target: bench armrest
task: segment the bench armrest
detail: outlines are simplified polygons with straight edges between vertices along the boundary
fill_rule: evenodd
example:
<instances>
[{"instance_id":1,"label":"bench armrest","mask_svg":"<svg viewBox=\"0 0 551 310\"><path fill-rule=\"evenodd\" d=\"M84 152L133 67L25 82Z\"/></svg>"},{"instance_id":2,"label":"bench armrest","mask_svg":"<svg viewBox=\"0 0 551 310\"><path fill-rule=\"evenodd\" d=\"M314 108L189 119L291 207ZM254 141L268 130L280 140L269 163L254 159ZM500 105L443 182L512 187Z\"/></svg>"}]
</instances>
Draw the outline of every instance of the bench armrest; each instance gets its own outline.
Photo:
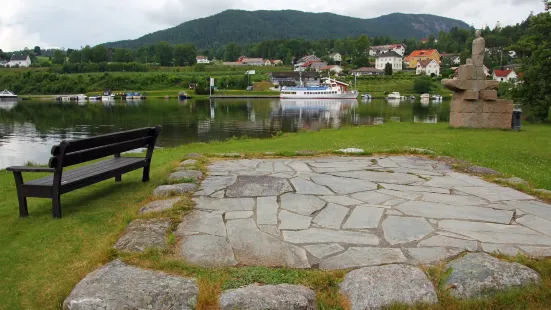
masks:
<instances>
[{"instance_id":1,"label":"bench armrest","mask_svg":"<svg viewBox=\"0 0 551 310\"><path fill-rule=\"evenodd\" d=\"M55 172L55 168L38 167L18 166L14 166L6 168L7 171L18 172L51 172L51 173Z\"/></svg>"}]
</instances>

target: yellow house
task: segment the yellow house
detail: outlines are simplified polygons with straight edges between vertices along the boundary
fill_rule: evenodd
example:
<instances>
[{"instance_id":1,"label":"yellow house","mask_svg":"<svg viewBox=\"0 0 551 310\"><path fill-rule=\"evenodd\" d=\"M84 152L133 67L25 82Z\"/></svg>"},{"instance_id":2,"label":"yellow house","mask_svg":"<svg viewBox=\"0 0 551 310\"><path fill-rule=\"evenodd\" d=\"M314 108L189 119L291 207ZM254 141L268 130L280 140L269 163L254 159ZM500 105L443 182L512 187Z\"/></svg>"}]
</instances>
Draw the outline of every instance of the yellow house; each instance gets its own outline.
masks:
<instances>
[{"instance_id":1,"label":"yellow house","mask_svg":"<svg viewBox=\"0 0 551 310\"><path fill-rule=\"evenodd\" d=\"M431 59L437 61L437 63L440 63L441 59L441 55L439 53L436 49L431 49L429 50L417 50L413 51L410 55L405 58L404 61L408 64L408 68L412 69L416 69L417 67L417 63L421 61Z\"/></svg>"}]
</instances>

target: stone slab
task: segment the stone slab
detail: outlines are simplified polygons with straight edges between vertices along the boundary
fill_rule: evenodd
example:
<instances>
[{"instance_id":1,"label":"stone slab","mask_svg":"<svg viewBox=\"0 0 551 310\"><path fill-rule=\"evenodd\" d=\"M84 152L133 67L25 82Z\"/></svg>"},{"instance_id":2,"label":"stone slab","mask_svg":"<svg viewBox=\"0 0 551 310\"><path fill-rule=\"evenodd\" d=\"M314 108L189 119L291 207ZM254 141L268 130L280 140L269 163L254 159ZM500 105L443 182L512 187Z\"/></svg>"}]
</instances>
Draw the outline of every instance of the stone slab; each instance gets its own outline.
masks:
<instances>
[{"instance_id":1,"label":"stone slab","mask_svg":"<svg viewBox=\"0 0 551 310\"><path fill-rule=\"evenodd\" d=\"M329 270L333 270L355 268L370 266L375 266L385 264L401 263L407 261L407 260L400 249L390 248L380 248L358 247L350 247L345 252L328 258L321 261L320 265L320 269Z\"/></svg>"},{"instance_id":2,"label":"stone slab","mask_svg":"<svg viewBox=\"0 0 551 310\"><path fill-rule=\"evenodd\" d=\"M378 193L380 193L386 195L395 197L406 200L416 200L422 197L422 193L412 192L406 192L394 190L384 189L380 189L373 192Z\"/></svg>"},{"instance_id":3,"label":"stone slab","mask_svg":"<svg viewBox=\"0 0 551 310\"><path fill-rule=\"evenodd\" d=\"M199 189L200 191L196 192L195 195L200 196L207 196L224 189L231 185L237 181L237 176L233 175L227 176L210 176L204 179Z\"/></svg>"},{"instance_id":4,"label":"stone slab","mask_svg":"<svg viewBox=\"0 0 551 310\"><path fill-rule=\"evenodd\" d=\"M551 237L545 235L519 225L507 225L478 222L473 222L450 220L443 220L438 223L439 229L467 236L482 242L491 243L513 244L536 245L544 245L551 246Z\"/></svg>"},{"instance_id":5,"label":"stone slab","mask_svg":"<svg viewBox=\"0 0 551 310\"><path fill-rule=\"evenodd\" d=\"M359 206L355 207L352 213L343 226L343 229L373 229L378 227L379 223L385 209L380 208L368 207Z\"/></svg>"},{"instance_id":6,"label":"stone slab","mask_svg":"<svg viewBox=\"0 0 551 310\"><path fill-rule=\"evenodd\" d=\"M363 202L374 205L378 205L383 203L389 200L394 199L394 197L380 193L374 192L360 192L362 193L358 193L351 195L352 198L363 201Z\"/></svg>"},{"instance_id":7,"label":"stone slab","mask_svg":"<svg viewBox=\"0 0 551 310\"><path fill-rule=\"evenodd\" d=\"M515 220L517 223L521 224L521 225L550 236L551 236L551 221L531 215L525 215Z\"/></svg>"},{"instance_id":8,"label":"stone slab","mask_svg":"<svg viewBox=\"0 0 551 310\"><path fill-rule=\"evenodd\" d=\"M337 205L338 204L329 203L325 208L321 210L317 216L313 220L313 222L322 227L327 228L336 229L340 229L343 221L346 216L350 210L350 209L343 206Z\"/></svg>"},{"instance_id":9,"label":"stone slab","mask_svg":"<svg viewBox=\"0 0 551 310\"><path fill-rule=\"evenodd\" d=\"M199 209L219 211L253 211L255 204L254 199L250 198L232 198L214 199L208 198L201 197L197 198L192 199L196 204L195 208Z\"/></svg>"},{"instance_id":10,"label":"stone slab","mask_svg":"<svg viewBox=\"0 0 551 310\"><path fill-rule=\"evenodd\" d=\"M422 179L412 175L407 174L391 173L384 172L362 171L352 171L348 172L343 172L331 173L331 175L337 176L357 179L369 181L375 183L381 183L404 184L410 184L418 181Z\"/></svg>"},{"instance_id":11,"label":"stone slab","mask_svg":"<svg viewBox=\"0 0 551 310\"><path fill-rule=\"evenodd\" d=\"M476 241L453 238L445 236L434 236L430 238L419 242L418 247L450 247L463 249L469 251L476 251L478 246Z\"/></svg>"},{"instance_id":12,"label":"stone slab","mask_svg":"<svg viewBox=\"0 0 551 310\"><path fill-rule=\"evenodd\" d=\"M468 206L454 206L443 204L420 201L410 201L396 207L396 209L407 215L425 217L439 219L455 219L476 220L496 223L509 224L513 216L513 211L497 210L482 207Z\"/></svg>"},{"instance_id":13,"label":"stone slab","mask_svg":"<svg viewBox=\"0 0 551 310\"><path fill-rule=\"evenodd\" d=\"M453 205L460 206L478 206L487 205L490 203L484 199L473 196L459 195L442 194L430 193L423 194L423 201Z\"/></svg>"},{"instance_id":14,"label":"stone slab","mask_svg":"<svg viewBox=\"0 0 551 310\"><path fill-rule=\"evenodd\" d=\"M351 310L379 309L388 307L395 303L405 304L412 306L419 303L430 304L434 304L438 302L437 294L432 283L421 269L406 265L397 264L393 265L370 267L355 270L347 274L344 280L340 285L341 292L350 298Z\"/></svg>"},{"instance_id":15,"label":"stone slab","mask_svg":"<svg viewBox=\"0 0 551 310\"><path fill-rule=\"evenodd\" d=\"M513 200L535 200L535 197L528 195L510 188L502 187L494 187L490 188L486 187L455 187L456 190L475 196L488 200L491 202L495 202Z\"/></svg>"},{"instance_id":16,"label":"stone slab","mask_svg":"<svg viewBox=\"0 0 551 310\"><path fill-rule=\"evenodd\" d=\"M183 236L187 235L200 233L219 236L224 237L226 236L226 231L223 219L221 214L212 213L194 210L186 215L183 220L178 226L174 234L177 236Z\"/></svg>"},{"instance_id":17,"label":"stone slab","mask_svg":"<svg viewBox=\"0 0 551 310\"><path fill-rule=\"evenodd\" d=\"M515 263L510 263L501 261L485 253L472 253L446 264L446 269L452 268L452 271L446 281L446 286L450 287L449 291L451 295L459 299L478 298L489 296L499 291L503 291L514 288L519 288L528 285L533 285L540 282L540 277L538 273L528 267Z\"/></svg>"},{"instance_id":18,"label":"stone slab","mask_svg":"<svg viewBox=\"0 0 551 310\"><path fill-rule=\"evenodd\" d=\"M142 252L148 249L163 249L167 247L166 234L170 224L170 220L166 219L138 219L131 222L127 227L123 236L118 240L114 246L114 248L121 251L134 252Z\"/></svg>"},{"instance_id":19,"label":"stone slab","mask_svg":"<svg viewBox=\"0 0 551 310\"><path fill-rule=\"evenodd\" d=\"M187 193L195 191L197 189L197 185L196 184L188 183L184 183L180 184L168 185L163 185L156 188L153 192L153 196L156 197L165 197L177 195L181 195Z\"/></svg>"},{"instance_id":20,"label":"stone slab","mask_svg":"<svg viewBox=\"0 0 551 310\"><path fill-rule=\"evenodd\" d=\"M519 247L528 255L534 257L551 257L551 247L542 247L528 246L520 245Z\"/></svg>"},{"instance_id":21,"label":"stone slab","mask_svg":"<svg viewBox=\"0 0 551 310\"><path fill-rule=\"evenodd\" d=\"M160 212L165 211L171 209L174 205L182 200L181 198L171 198L173 199L160 200L154 201L149 203L140 209L139 214L146 214L156 212Z\"/></svg>"},{"instance_id":22,"label":"stone slab","mask_svg":"<svg viewBox=\"0 0 551 310\"><path fill-rule=\"evenodd\" d=\"M324 207L326 203L322 200L315 196L307 195L296 194L292 194L288 193L281 196L281 208L285 209L292 212L308 216L315 212L320 210Z\"/></svg>"},{"instance_id":23,"label":"stone slab","mask_svg":"<svg viewBox=\"0 0 551 310\"><path fill-rule=\"evenodd\" d=\"M243 219L252 217L254 213L253 211L229 211L231 212L226 212L224 215L224 219L226 220L239 219Z\"/></svg>"},{"instance_id":24,"label":"stone slab","mask_svg":"<svg viewBox=\"0 0 551 310\"><path fill-rule=\"evenodd\" d=\"M310 229L299 231L283 231L282 233L286 242L297 244L306 244L329 243L359 244L360 245L378 245L379 241L378 237L372 234L365 232L338 231L318 228L310 228Z\"/></svg>"},{"instance_id":25,"label":"stone slab","mask_svg":"<svg viewBox=\"0 0 551 310\"><path fill-rule=\"evenodd\" d=\"M285 210L281 210L279 213L279 217L280 223L278 229L281 230L300 230L307 229L310 227L312 219L311 217L289 212Z\"/></svg>"},{"instance_id":26,"label":"stone slab","mask_svg":"<svg viewBox=\"0 0 551 310\"><path fill-rule=\"evenodd\" d=\"M342 177L324 176L319 177L311 177L311 180L317 184L326 186L330 188L334 192L338 194L349 194L377 189L377 184L368 181L360 182L356 179L346 178Z\"/></svg>"},{"instance_id":27,"label":"stone slab","mask_svg":"<svg viewBox=\"0 0 551 310\"><path fill-rule=\"evenodd\" d=\"M424 183L423 186L439 187L442 188L451 189L452 187L463 186L469 186L469 183L453 178L449 176L444 176L446 177L436 177Z\"/></svg>"},{"instance_id":28,"label":"stone slab","mask_svg":"<svg viewBox=\"0 0 551 310\"><path fill-rule=\"evenodd\" d=\"M540 201L509 201L505 203L510 206L521 210L527 213L540 217L544 219L551 220L551 205L539 202Z\"/></svg>"},{"instance_id":29,"label":"stone slab","mask_svg":"<svg viewBox=\"0 0 551 310\"><path fill-rule=\"evenodd\" d=\"M423 193L433 193L448 194L451 192L447 189L427 186L413 186L409 185L387 184L379 184L382 185L385 189L389 190L406 192Z\"/></svg>"},{"instance_id":30,"label":"stone slab","mask_svg":"<svg viewBox=\"0 0 551 310\"><path fill-rule=\"evenodd\" d=\"M344 251L345 249L341 246L337 244L318 244L314 245L309 245L302 247L304 248L310 253L317 258L321 259L334 254Z\"/></svg>"},{"instance_id":31,"label":"stone slab","mask_svg":"<svg viewBox=\"0 0 551 310\"><path fill-rule=\"evenodd\" d=\"M429 247L425 248L421 247L422 248L405 248L406 252L410 255L417 264L430 264L437 263L455 256L462 252L459 250L451 249L447 249L443 247Z\"/></svg>"},{"instance_id":32,"label":"stone slab","mask_svg":"<svg viewBox=\"0 0 551 310\"><path fill-rule=\"evenodd\" d=\"M235 260L231 246L225 239L227 238L210 235L194 235L190 236L185 236L182 242L180 253L183 258L189 263L205 267L218 267L233 266L237 265L237 261Z\"/></svg>"},{"instance_id":33,"label":"stone slab","mask_svg":"<svg viewBox=\"0 0 551 310\"><path fill-rule=\"evenodd\" d=\"M260 231L252 219L238 219L229 221L226 225L228 237L236 259L240 265L255 266L280 267L303 268L311 268L307 256L304 249L285 243L272 236Z\"/></svg>"},{"instance_id":34,"label":"stone slab","mask_svg":"<svg viewBox=\"0 0 551 310\"><path fill-rule=\"evenodd\" d=\"M257 205L256 216L258 225L278 225L278 212L279 206L277 202L277 197L273 196L274 197L257 197Z\"/></svg>"},{"instance_id":35,"label":"stone slab","mask_svg":"<svg viewBox=\"0 0 551 310\"><path fill-rule=\"evenodd\" d=\"M285 284L273 285L262 285L254 284L241 288L223 291L220 297L219 302L221 310L259 310L263 309L276 310L286 310L290 309L303 310L317 310L316 293L310 289L303 286Z\"/></svg>"},{"instance_id":36,"label":"stone slab","mask_svg":"<svg viewBox=\"0 0 551 310\"><path fill-rule=\"evenodd\" d=\"M497 99L496 100L490 101L482 101L483 109L483 113L496 114L508 114L511 119L512 119L512 115L514 108L513 102L509 100Z\"/></svg>"},{"instance_id":37,"label":"stone slab","mask_svg":"<svg viewBox=\"0 0 551 310\"><path fill-rule=\"evenodd\" d=\"M277 196L287 192L292 192L293 188L289 184L287 180L268 176L239 176L236 182L227 188L226 195L228 197L254 197Z\"/></svg>"},{"instance_id":38,"label":"stone slab","mask_svg":"<svg viewBox=\"0 0 551 310\"><path fill-rule=\"evenodd\" d=\"M351 206L364 204L364 202L356 199L351 198L347 196L322 196L320 198L330 203L338 204L344 206Z\"/></svg>"},{"instance_id":39,"label":"stone slab","mask_svg":"<svg viewBox=\"0 0 551 310\"><path fill-rule=\"evenodd\" d=\"M290 180L297 194L310 195L330 195L335 194L326 187L304 179L300 178L294 178Z\"/></svg>"},{"instance_id":40,"label":"stone slab","mask_svg":"<svg viewBox=\"0 0 551 310\"><path fill-rule=\"evenodd\" d=\"M408 217L389 216L382 224L385 239L392 245L400 244L420 240L435 230L433 228L424 218Z\"/></svg>"},{"instance_id":41,"label":"stone slab","mask_svg":"<svg viewBox=\"0 0 551 310\"><path fill-rule=\"evenodd\" d=\"M517 248L511 245L505 244L504 244L503 244L481 243L483 251L487 253L497 253L510 256L517 256L517 254L522 252Z\"/></svg>"},{"instance_id":42,"label":"stone slab","mask_svg":"<svg viewBox=\"0 0 551 310\"><path fill-rule=\"evenodd\" d=\"M196 308L198 291L196 280L170 275L160 272L129 266L118 260L116 260L89 274L81 281L75 287L63 303L64 310L121 309L174 309L191 310Z\"/></svg>"}]
</instances>

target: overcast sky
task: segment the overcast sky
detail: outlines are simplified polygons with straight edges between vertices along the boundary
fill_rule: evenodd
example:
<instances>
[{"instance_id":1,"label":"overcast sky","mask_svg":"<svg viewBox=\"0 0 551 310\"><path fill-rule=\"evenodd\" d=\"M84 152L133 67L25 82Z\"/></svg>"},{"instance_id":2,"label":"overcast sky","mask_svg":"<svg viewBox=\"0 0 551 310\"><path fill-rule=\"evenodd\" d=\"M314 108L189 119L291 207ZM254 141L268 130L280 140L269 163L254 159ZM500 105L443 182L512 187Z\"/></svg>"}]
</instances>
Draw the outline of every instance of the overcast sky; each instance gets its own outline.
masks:
<instances>
[{"instance_id":1,"label":"overcast sky","mask_svg":"<svg viewBox=\"0 0 551 310\"><path fill-rule=\"evenodd\" d=\"M540 0L356 0L280 0L276 1L260 0L92 0L18 0L14 1L0 0L0 49L7 51L16 50L37 45L43 48L52 47L75 48L111 41L136 38L148 33L174 26L186 21L212 15L227 9L268 10L291 9L313 12L328 12L361 18L370 18L395 12L412 13L428 13L462 20L479 28L488 25L493 28L498 21L503 25L515 24L525 19L532 10L536 14L543 11L544 6Z\"/></svg>"}]
</instances>

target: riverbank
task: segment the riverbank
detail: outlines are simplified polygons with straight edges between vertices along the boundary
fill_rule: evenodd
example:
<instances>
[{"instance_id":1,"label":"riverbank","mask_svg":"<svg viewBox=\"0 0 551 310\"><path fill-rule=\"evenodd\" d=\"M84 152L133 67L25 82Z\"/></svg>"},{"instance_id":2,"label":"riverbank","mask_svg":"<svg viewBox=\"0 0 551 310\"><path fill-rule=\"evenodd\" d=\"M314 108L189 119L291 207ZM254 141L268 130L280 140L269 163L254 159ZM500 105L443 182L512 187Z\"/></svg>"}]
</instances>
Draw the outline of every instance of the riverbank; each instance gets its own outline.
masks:
<instances>
[{"instance_id":1,"label":"riverbank","mask_svg":"<svg viewBox=\"0 0 551 310\"><path fill-rule=\"evenodd\" d=\"M499 171L508 176L516 176L527 180L531 185L523 188L529 192L534 188L545 188L551 191L551 180L548 175L551 164L551 125L525 125L521 132L487 130L450 129L447 124L426 124L392 123L379 126L357 127L282 135L272 139L239 139L226 142L200 143L156 150L153 157L150 183L141 183L141 171L125 174L122 183L108 181L63 195L64 219L52 221L50 213L50 201L46 199L29 199L30 216L26 219L18 219L16 193L12 174L4 170L0 171L0 187L5 197L0 203L0 290L1 309L57 309L74 286L88 273L112 259L115 253L112 247L127 224L137 217L137 212L150 198L150 194L154 188L165 183L166 176L189 153L217 154L238 152L248 157L263 156L263 152L274 152L281 156L294 155L296 151L311 151L329 153L336 149L351 147L361 148L370 153L402 153L415 148L432 152L436 155L450 156ZM341 303L335 300L338 281L343 278L344 272L304 271L282 268L222 268L214 269L200 268L166 259L156 251L124 258L162 269L171 273L188 274L198 278L203 295L199 297L199 309L211 309L209 303L224 285L244 285L256 282L267 283L306 283L317 291L325 309L343 309ZM432 309L460 309L464 308L495 309L514 308L520 301L529 309L545 308L551 301L551 261L515 258L540 272L544 280L542 287L495 296L485 301L461 302L448 297ZM176 217L190 206L190 201L186 201L164 215ZM429 269L437 277L444 276L444 269ZM46 174L26 174L26 179L37 178Z\"/></svg>"}]
</instances>

